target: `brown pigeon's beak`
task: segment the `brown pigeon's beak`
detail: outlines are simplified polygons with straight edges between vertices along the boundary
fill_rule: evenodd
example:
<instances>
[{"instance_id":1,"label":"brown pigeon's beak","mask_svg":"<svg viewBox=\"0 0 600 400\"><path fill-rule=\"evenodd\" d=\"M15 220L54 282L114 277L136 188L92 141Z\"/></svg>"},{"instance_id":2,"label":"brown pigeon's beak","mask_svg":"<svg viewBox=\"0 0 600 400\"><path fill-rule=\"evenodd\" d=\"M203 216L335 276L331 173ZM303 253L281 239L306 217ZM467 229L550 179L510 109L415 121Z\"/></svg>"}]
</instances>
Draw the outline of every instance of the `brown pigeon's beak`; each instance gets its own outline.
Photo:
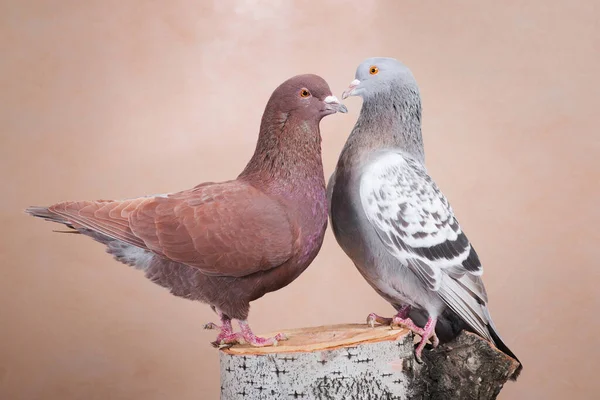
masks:
<instances>
[{"instance_id":1,"label":"brown pigeon's beak","mask_svg":"<svg viewBox=\"0 0 600 400\"><path fill-rule=\"evenodd\" d=\"M355 95L356 88L357 88L360 83L360 82L357 78L350 83L350 84L348 88L344 91L342 95L342 99L346 99L347 97Z\"/></svg>"},{"instance_id":2,"label":"brown pigeon's beak","mask_svg":"<svg viewBox=\"0 0 600 400\"><path fill-rule=\"evenodd\" d=\"M347 109L345 105L341 104L336 96L331 95L326 97L323 101L324 101L326 110L331 111L331 113L339 112L343 113L347 113Z\"/></svg>"}]
</instances>

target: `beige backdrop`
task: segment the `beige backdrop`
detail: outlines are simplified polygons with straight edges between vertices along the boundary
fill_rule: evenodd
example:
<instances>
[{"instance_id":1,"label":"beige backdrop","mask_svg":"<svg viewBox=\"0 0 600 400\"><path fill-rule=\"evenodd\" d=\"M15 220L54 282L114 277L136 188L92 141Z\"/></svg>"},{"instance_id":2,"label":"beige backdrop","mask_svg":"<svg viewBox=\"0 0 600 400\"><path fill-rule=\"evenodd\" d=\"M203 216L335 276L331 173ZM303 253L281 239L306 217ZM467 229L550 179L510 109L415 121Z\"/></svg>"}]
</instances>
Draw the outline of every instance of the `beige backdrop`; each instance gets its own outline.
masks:
<instances>
[{"instance_id":1,"label":"beige backdrop","mask_svg":"<svg viewBox=\"0 0 600 400\"><path fill-rule=\"evenodd\" d=\"M324 76L338 96L352 79L357 64L368 56L393 56L410 65L422 89L427 162L431 173L449 197L463 225L483 259L492 313L501 334L526 366L520 382L507 384L501 399L586 399L599 392L598 308L599 142L597 123L600 61L599 8L597 1L368 1L217 0L211 1L4 0L0 2L0 171L3 189L0 204L2 228L0 278L0 399L214 399L219 393L218 354L209 344L215 334L202 329L203 324L215 319L208 306L179 299L145 280L141 273L115 262L92 240L50 232L57 227L22 214L27 205L45 205L67 199L123 198L184 189L205 181L234 178L253 152L261 113L272 90L289 76L310 71ZM391 308L365 283L328 232L322 251L311 267L292 285L253 303L250 319L257 331L364 320L368 312L391 313ZM360 109L360 99L347 99L350 114L327 117L322 124L324 165L328 177Z\"/></svg>"}]
</instances>

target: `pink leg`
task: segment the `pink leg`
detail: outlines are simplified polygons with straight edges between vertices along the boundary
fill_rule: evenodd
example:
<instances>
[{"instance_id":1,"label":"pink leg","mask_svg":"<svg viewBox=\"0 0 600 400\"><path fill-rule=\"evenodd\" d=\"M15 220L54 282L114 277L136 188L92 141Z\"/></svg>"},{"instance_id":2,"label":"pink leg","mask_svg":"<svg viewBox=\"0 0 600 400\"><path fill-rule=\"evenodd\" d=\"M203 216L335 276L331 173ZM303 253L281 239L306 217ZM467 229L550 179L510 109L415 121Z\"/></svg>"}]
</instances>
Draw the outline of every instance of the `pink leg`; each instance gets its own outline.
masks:
<instances>
[{"instance_id":1,"label":"pink leg","mask_svg":"<svg viewBox=\"0 0 600 400\"><path fill-rule=\"evenodd\" d=\"M268 338L264 338L256 336L252 331L247 321L243 320L239 320L239 324L242 332L232 333L225 337L221 338L219 344L232 344L239 343L243 341L255 347L276 346L279 341L287 340L287 337L283 334L280 333L273 337Z\"/></svg>"},{"instance_id":2,"label":"pink leg","mask_svg":"<svg viewBox=\"0 0 600 400\"><path fill-rule=\"evenodd\" d=\"M430 338L433 346L433 347L437 347L439 344L439 340L435 334L436 318L429 318L424 328L421 328L415 325L412 320L408 318L403 320L394 318L394 322L404 326L421 336L421 339L415 351L415 356L418 362L423 362L421 357L423 349Z\"/></svg>"},{"instance_id":3,"label":"pink leg","mask_svg":"<svg viewBox=\"0 0 600 400\"><path fill-rule=\"evenodd\" d=\"M234 334L232 326L231 319L219 311L216 311L220 318L221 322L220 326L216 324L211 322L204 325L204 329L216 329L220 330L220 331L215 341L211 343L214 347L218 347L219 345L224 339L229 337Z\"/></svg>"},{"instance_id":4,"label":"pink leg","mask_svg":"<svg viewBox=\"0 0 600 400\"><path fill-rule=\"evenodd\" d=\"M411 307L410 305L403 305L398 312L394 318L390 318L382 317L374 313L369 314L367 318L367 324L371 326L371 327L375 327L375 323L383 325L391 325L396 317L404 319L408 317Z\"/></svg>"},{"instance_id":5,"label":"pink leg","mask_svg":"<svg viewBox=\"0 0 600 400\"><path fill-rule=\"evenodd\" d=\"M405 318L407 318L410 312L411 308L411 306L409 305L404 305L398 311L396 315L396 317Z\"/></svg>"}]
</instances>

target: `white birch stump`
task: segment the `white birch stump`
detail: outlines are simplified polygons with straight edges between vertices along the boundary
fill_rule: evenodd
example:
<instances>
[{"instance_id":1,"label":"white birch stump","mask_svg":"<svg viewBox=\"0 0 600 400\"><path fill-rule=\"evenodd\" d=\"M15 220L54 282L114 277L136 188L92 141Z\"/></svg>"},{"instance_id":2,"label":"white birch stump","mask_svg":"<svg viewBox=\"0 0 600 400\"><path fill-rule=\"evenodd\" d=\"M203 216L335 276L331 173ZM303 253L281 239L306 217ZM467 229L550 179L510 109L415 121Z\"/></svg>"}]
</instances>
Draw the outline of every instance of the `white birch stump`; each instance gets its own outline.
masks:
<instances>
[{"instance_id":1,"label":"white birch stump","mask_svg":"<svg viewBox=\"0 0 600 400\"><path fill-rule=\"evenodd\" d=\"M404 329L392 329L382 326L371 328L363 324L342 325L296 329L283 332L290 338L275 347L255 348L245 345L237 345L220 351L221 383L221 400L283 399L328 400L431 399L495 399L508 378L517 367L518 363L493 347L490 343L474 334L462 333L457 339L436 349L426 348L423 353L424 364L417 363L414 356L413 334Z\"/></svg>"}]
</instances>

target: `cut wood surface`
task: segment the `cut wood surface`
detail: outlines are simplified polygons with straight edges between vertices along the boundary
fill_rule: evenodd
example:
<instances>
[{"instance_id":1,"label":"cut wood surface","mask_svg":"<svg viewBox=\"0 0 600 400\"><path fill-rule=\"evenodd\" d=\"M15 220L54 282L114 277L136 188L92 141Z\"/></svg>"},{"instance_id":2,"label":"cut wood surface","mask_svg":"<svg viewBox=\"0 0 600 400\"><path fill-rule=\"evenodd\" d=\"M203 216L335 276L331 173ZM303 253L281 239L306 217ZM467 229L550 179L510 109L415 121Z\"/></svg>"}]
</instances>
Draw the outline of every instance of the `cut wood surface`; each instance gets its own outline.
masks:
<instances>
[{"instance_id":1,"label":"cut wood surface","mask_svg":"<svg viewBox=\"0 0 600 400\"><path fill-rule=\"evenodd\" d=\"M343 325L324 326L294 329L282 331L288 338L288 340L282 341L276 346L258 348L245 344L236 345L232 347L223 350L226 354L237 355L247 355L251 354L255 355L276 353L297 352L307 352L351 346L361 343L371 343L386 340L394 341L403 336L410 334L409 330L402 328L391 329L386 326L378 326L371 328L364 324L341 324ZM262 335L266 337L271 337L281 332L273 332Z\"/></svg>"},{"instance_id":2,"label":"cut wood surface","mask_svg":"<svg viewBox=\"0 0 600 400\"><path fill-rule=\"evenodd\" d=\"M221 400L277 399L355 399L360 400L391 399L494 399L510 376L518 366L517 362L498 350L489 342L472 333L464 332L454 340L435 349L428 346L423 353L423 364L418 363L414 356L414 336L409 330L379 326L372 328L364 324L346 324L279 331L286 334L289 339L273 347L256 348L243 344L220 350L221 378ZM263 335L272 336L274 332Z\"/></svg>"}]
</instances>

